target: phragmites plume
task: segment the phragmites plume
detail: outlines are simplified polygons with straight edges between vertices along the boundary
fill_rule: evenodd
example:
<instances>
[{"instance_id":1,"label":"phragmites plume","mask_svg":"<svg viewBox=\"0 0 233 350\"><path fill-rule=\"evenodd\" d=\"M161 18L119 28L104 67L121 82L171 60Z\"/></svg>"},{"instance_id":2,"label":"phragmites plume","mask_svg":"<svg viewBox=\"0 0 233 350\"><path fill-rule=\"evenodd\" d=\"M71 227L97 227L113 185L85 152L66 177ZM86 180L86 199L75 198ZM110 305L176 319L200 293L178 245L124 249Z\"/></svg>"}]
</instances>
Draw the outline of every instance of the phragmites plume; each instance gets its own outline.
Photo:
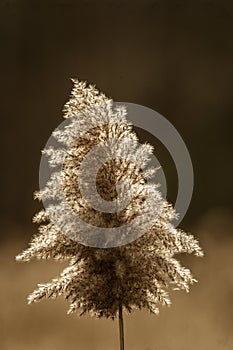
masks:
<instances>
[{"instance_id":1,"label":"phragmites plume","mask_svg":"<svg viewBox=\"0 0 233 350\"><path fill-rule=\"evenodd\" d=\"M159 313L159 305L167 305L171 303L167 291L167 287L189 291L189 286L195 281L189 269L182 266L174 256L179 253L192 253L198 256L204 255L198 243L192 235L175 228L170 222L177 216L171 205L163 199L156 185L150 180L155 169L142 170L149 162L153 149L148 143L138 148L137 137L127 119L127 110L122 106L113 106L113 101L98 91L95 87L74 79L70 100L64 105L64 118L72 120L64 130L57 130L52 134L57 140L67 147L66 151L49 147L42 152L47 156L51 169L55 169L44 189L36 192L35 197L44 202L49 199L55 199L59 202L46 207L34 216L33 221L39 224L38 233L31 241L30 247L17 256L17 261L29 261L34 258L45 259L68 260L69 265L59 276L44 284L39 284L37 289L28 297L29 303L37 302L44 298L55 298L63 295L70 303L68 313L77 312L81 315L89 313L98 317L109 317L114 319L122 308L128 311L145 308L154 313ZM117 157L107 159L97 171L95 181L97 192L89 191L89 201L83 197L83 191L90 189L90 178L94 175L89 171L84 171L85 177L79 178L83 162L93 148L105 142L105 148L99 153L101 160L103 155L116 153ZM119 210L100 210L97 206L97 194L108 205L114 204ZM66 212L67 205L72 210L72 218L76 216L81 220L76 227ZM114 229L119 227L126 228L115 234L120 237L115 244ZM94 228L107 230L103 234L96 232ZM91 160L92 165L98 157L93 153ZM92 227L92 231L86 227L85 223ZM130 196L125 192L130 187ZM62 165L60 171L55 167ZM130 180L130 184L122 180Z\"/></svg>"}]
</instances>

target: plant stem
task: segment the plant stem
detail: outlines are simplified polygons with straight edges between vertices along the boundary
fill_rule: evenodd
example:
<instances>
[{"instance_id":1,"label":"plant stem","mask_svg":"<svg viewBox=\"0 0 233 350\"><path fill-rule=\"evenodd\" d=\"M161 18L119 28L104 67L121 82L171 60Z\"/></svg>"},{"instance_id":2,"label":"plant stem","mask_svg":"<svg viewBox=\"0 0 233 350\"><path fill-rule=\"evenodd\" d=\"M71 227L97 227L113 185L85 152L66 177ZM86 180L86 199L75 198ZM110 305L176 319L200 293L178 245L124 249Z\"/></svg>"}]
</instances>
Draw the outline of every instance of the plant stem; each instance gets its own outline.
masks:
<instances>
[{"instance_id":1,"label":"plant stem","mask_svg":"<svg viewBox=\"0 0 233 350\"><path fill-rule=\"evenodd\" d=\"M120 346L120 350L124 350L124 328L123 319L122 306L120 303L119 308L119 330Z\"/></svg>"}]
</instances>

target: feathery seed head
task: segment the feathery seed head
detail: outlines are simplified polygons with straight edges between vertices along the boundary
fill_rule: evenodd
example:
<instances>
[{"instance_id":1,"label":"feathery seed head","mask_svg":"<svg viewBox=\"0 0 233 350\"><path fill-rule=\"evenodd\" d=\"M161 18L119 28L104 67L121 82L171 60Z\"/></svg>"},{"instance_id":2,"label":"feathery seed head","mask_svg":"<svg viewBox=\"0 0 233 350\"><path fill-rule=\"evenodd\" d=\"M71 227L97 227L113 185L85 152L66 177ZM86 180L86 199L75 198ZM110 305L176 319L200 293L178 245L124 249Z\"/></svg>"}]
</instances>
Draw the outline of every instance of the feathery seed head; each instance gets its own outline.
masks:
<instances>
[{"instance_id":1,"label":"feathery seed head","mask_svg":"<svg viewBox=\"0 0 233 350\"><path fill-rule=\"evenodd\" d=\"M92 86L72 78L74 84L69 101L64 105L64 118L70 118L70 124L63 130L56 130L53 134L56 139L68 147L68 151L56 150L52 146L42 151L48 158L50 168L56 168L45 188L35 193L35 198L40 200L51 199L61 200L61 204L47 207L34 216L33 221L39 224L39 233L33 237L30 247L16 257L17 261L28 261L34 258L41 259L53 258L59 260L67 259L70 263L60 276L45 284L39 284L37 289L28 297L28 303L37 302L44 298L55 298L62 295L71 302L68 313L78 312L82 315L88 312L99 317L116 317L120 304L129 312L136 308L145 308L154 313L158 313L160 305L170 305L170 301L166 288L172 285L174 289L183 289L188 291L191 284L196 281L189 270L183 267L173 256L178 253L194 253L197 257L204 254L193 236L175 228L170 222L176 215L171 205L163 199L156 185L149 181L157 169L151 168L144 170L154 149L149 143L137 148L137 136L132 130L132 125L126 120L127 112L124 106L113 107L112 100ZM70 206L74 215L95 227L113 229L123 226L125 231L121 231L121 239L129 244L119 244L107 249L99 242L99 248L95 246L96 240L95 234L89 241L89 246L80 243L77 237L86 237L87 233L80 227L65 219L65 204ZM91 166L101 164L96 174L96 193L90 189L93 173L84 168L83 172L85 176L81 177L83 164L89 159ZM52 219L53 214L59 222L65 221L68 235L58 228ZM98 195L102 198L107 209L117 207L118 211L99 209ZM117 238L113 235L98 238L108 243ZM94 147L99 147L98 152L90 154ZM61 171L55 171L58 165L62 165ZM88 200L82 196L84 192L89 196Z\"/></svg>"}]
</instances>

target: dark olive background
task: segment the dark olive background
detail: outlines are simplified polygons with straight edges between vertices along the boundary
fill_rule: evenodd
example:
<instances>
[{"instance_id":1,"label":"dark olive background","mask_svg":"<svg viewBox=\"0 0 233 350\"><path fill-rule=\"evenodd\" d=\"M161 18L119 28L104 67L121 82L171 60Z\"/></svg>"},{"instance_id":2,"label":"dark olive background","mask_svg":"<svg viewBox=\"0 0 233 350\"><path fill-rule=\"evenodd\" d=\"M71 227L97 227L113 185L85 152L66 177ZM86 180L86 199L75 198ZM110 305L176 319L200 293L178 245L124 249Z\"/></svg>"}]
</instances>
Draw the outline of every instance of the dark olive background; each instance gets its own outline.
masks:
<instances>
[{"instance_id":1,"label":"dark olive background","mask_svg":"<svg viewBox=\"0 0 233 350\"><path fill-rule=\"evenodd\" d=\"M31 222L31 218L41 206L33 200L32 192L38 188L38 173L41 151L52 131L62 120L62 107L67 100L72 86L70 77L76 77L94 84L116 101L132 102L150 107L165 116L178 130L187 146L193 162L195 182L193 197L187 214L180 226L195 233L206 250L206 259L185 258L185 263L191 267L199 282L187 297L184 293L172 294L174 304L171 309L161 312L161 316L153 318L142 312L126 318L127 349L155 350L160 349L230 349L232 345L232 294L233 290L232 269L232 166L232 97L233 75L232 65L233 53L233 2L224 0L165 1L117 1L31 0L0 0L1 74L1 201L0 205L1 221L1 248L2 292L0 347L5 350L32 349L117 349L116 325L110 322L71 318L65 315L65 306L60 303L45 302L28 308L25 303L26 296L37 283L52 277L61 270L61 266L46 262L26 265L15 264L14 255L24 248L36 228ZM168 199L174 202L177 191L177 177L175 167L166 149L153 136L142 130L136 129L141 141L149 140L155 147L155 154L161 162L167 177L168 187Z\"/></svg>"}]
</instances>

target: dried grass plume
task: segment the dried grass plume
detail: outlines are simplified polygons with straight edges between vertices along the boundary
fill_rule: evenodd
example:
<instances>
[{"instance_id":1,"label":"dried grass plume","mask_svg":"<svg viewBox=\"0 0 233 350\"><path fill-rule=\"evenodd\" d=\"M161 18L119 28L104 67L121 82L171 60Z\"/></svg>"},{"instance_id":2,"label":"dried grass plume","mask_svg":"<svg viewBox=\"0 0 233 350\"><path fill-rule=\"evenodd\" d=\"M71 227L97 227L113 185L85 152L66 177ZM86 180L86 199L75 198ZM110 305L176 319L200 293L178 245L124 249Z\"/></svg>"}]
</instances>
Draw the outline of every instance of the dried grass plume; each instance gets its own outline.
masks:
<instances>
[{"instance_id":1,"label":"dried grass plume","mask_svg":"<svg viewBox=\"0 0 233 350\"><path fill-rule=\"evenodd\" d=\"M132 126L127 120L127 111L122 107L116 108L112 114L112 100L92 86L73 78L73 87L69 101L64 105L64 118L71 118L78 114L81 129L85 123L90 123L93 118L103 118L103 125L83 134L81 138L73 142L68 156L66 156L63 168L63 189L67 200L75 212L84 220L95 226L106 227L114 227L131 222L142 210L146 210L147 220L154 220L151 228L143 235L129 244L110 248L98 248L84 245L70 238L58 230L50 219L50 214L45 208L36 214L33 221L39 225L38 232L33 238L28 248L16 257L17 261L29 261L34 258L45 259L68 260L68 266L60 275L47 283L39 284L37 289L27 298L29 303L37 302L45 298L65 297L69 302L69 313L77 312L81 315L89 313L98 317L109 317L113 319L118 315L119 306L130 312L134 309L146 308L153 313L159 313L159 305L167 305L171 303L167 290L170 285L175 289L182 289L188 292L191 284L196 281L189 270L181 265L175 256L179 253L192 253L198 256L202 256L203 252L194 236L174 227L170 222L176 215L171 205L162 198L157 188L150 180L154 169L150 169L147 173L142 172L140 168L126 160L120 161L116 159L108 162L100 169L96 181L99 194L107 201L111 201L117 197L115 185L122 177L131 179L133 184L133 194L132 201L119 213L105 213L92 208L82 197L78 183L77 170L90 149L101 141L110 140L112 136L120 139L126 136L132 140L137 140L137 136L132 130ZM136 157L142 162L149 162L153 148L146 143L140 152L125 148L121 153L134 152ZM51 167L56 167L62 155L51 148L44 151L48 157ZM56 194L56 190L48 184L46 188L36 193L36 197L40 200ZM156 194L154 202L149 204L145 208L145 199L149 190ZM73 135L58 133L57 138L65 143ZM100 105L105 105L99 115ZM88 114L88 110L97 112ZM114 123L108 121L114 117ZM158 217L154 221L155 211ZM140 225L146 225L145 221Z\"/></svg>"}]
</instances>

